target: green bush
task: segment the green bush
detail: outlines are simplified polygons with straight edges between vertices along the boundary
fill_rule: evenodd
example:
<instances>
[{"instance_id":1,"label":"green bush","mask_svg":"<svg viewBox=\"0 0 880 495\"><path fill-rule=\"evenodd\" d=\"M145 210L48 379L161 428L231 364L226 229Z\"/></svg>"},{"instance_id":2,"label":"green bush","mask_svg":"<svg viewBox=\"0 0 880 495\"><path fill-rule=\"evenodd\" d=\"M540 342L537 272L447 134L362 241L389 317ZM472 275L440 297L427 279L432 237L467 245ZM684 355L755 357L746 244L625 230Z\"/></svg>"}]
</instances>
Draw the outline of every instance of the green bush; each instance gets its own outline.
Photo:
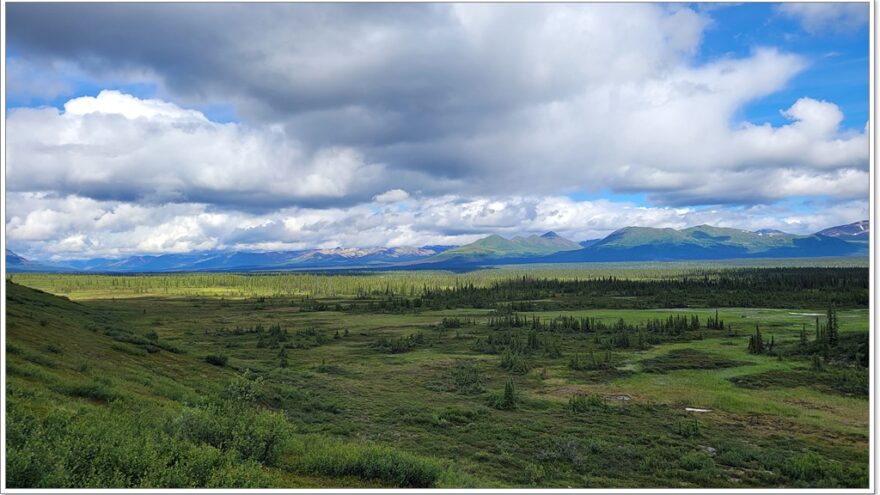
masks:
<instances>
[{"instance_id":1,"label":"green bush","mask_svg":"<svg viewBox=\"0 0 880 495\"><path fill-rule=\"evenodd\" d=\"M450 391L454 391L463 394L469 395L482 393L484 389L484 379L476 363L472 361L458 361L450 367L449 373Z\"/></svg>"},{"instance_id":2,"label":"green bush","mask_svg":"<svg viewBox=\"0 0 880 495\"><path fill-rule=\"evenodd\" d=\"M63 354L63 348L55 344L48 344L43 348L47 351L54 354Z\"/></svg>"},{"instance_id":3,"label":"green bush","mask_svg":"<svg viewBox=\"0 0 880 495\"><path fill-rule=\"evenodd\" d=\"M138 347L134 347L129 345L119 344L114 343L110 345L112 349L136 356L143 356L147 355L147 351L144 349Z\"/></svg>"},{"instance_id":4,"label":"green bush","mask_svg":"<svg viewBox=\"0 0 880 495\"><path fill-rule=\"evenodd\" d=\"M107 384L97 382L85 383L59 384L52 388L60 393L74 397L79 397L104 402L109 402L115 399L119 398L119 394L112 390Z\"/></svg>"},{"instance_id":5,"label":"green bush","mask_svg":"<svg viewBox=\"0 0 880 495\"><path fill-rule=\"evenodd\" d=\"M56 410L43 415L22 407L16 400L9 400L7 406L7 486L19 488L149 488L178 487L182 488L205 487L262 487L279 486L279 482L265 474L259 464L253 461L242 462L235 453L222 451L212 446L190 442L167 433L159 426L163 418L154 411L134 413L122 406L84 407L78 410Z\"/></svg>"},{"instance_id":6,"label":"green bush","mask_svg":"<svg viewBox=\"0 0 880 495\"><path fill-rule=\"evenodd\" d=\"M584 394L577 394L569 398L568 409L575 413L580 413L592 410L606 410L608 406L604 398L596 394L588 396Z\"/></svg>"},{"instance_id":7,"label":"green bush","mask_svg":"<svg viewBox=\"0 0 880 495\"><path fill-rule=\"evenodd\" d=\"M269 411L262 411L216 404L212 404L202 408L188 408L173 421L169 430L179 437L195 443L204 443L225 451L232 451L242 459L254 461L269 465L275 464L280 456L284 443L292 429L283 414Z\"/></svg>"},{"instance_id":8,"label":"green bush","mask_svg":"<svg viewBox=\"0 0 880 495\"><path fill-rule=\"evenodd\" d=\"M489 400L489 405L495 409L504 410L514 410L517 408L518 396L515 385L511 379L508 379L502 394L493 394Z\"/></svg>"},{"instance_id":9,"label":"green bush","mask_svg":"<svg viewBox=\"0 0 880 495\"><path fill-rule=\"evenodd\" d=\"M846 475L840 463L828 460L813 452L807 452L807 453L793 457L787 460L783 466L782 471L788 476L795 479L816 484L821 482L821 486L835 486L844 482Z\"/></svg>"},{"instance_id":10,"label":"green bush","mask_svg":"<svg viewBox=\"0 0 880 495\"><path fill-rule=\"evenodd\" d=\"M310 435L297 439L293 448L295 455L295 468L307 473L334 476L350 476L365 480L377 480L401 487L425 488L434 486L443 471L443 467L437 460L421 457L398 451L392 448L374 444L348 443L322 436Z\"/></svg>"},{"instance_id":11,"label":"green bush","mask_svg":"<svg viewBox=\"0 0 880 495\"><path fill-rule=\"evenodd\" d=\"M225 366L228 360L227 356L223 355L215 355L211 354L206 356L204 358L207 363L218 366Z\"/></svg>"},{"instance_id":12,"label":"green bush","mask_svg":"<svg viewBox=\"0 0 880 495\"><path fill-rule=\"evenodd\" d=\"M511 373L520 374L524 374L528 372L529 366L524 357L520 353L514 352L509 349L505 349L501 356L500 362L500 366Z\"/></svg>"}]
</instances>

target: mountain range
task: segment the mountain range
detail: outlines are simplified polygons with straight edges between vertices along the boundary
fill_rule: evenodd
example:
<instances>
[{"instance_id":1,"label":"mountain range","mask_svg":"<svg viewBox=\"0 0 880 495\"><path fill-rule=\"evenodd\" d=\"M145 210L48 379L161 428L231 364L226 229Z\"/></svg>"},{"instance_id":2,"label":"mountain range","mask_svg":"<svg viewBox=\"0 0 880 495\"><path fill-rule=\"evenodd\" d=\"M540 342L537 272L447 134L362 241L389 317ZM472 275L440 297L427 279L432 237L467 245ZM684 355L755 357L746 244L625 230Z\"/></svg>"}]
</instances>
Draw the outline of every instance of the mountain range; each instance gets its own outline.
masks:
<instances>
[{"instance_id":1,"label":"mountain range","mask_svg":"<svg viewBox=\"0 0 880 495\"><path fill-rule=\"evenodd\" d=\"M668 228L628 227L616 231L604 238L573 242L553 232L508 239L498 235L491 235L464 246L440 246L373 248L343 248L269 252L211 251L192 253L60 261L51 263L26 259L6 249L7 272L101 272L124 273L200 271L258 271L281 270L349 269L465 269L498 264L622 261L714 260L742 258L790 258L867 255L870 230L868 220L850 224L832 227L810 235L795 235L772 229L752 231L703 225L679 230Z\"/></svg>"}]
</instances>

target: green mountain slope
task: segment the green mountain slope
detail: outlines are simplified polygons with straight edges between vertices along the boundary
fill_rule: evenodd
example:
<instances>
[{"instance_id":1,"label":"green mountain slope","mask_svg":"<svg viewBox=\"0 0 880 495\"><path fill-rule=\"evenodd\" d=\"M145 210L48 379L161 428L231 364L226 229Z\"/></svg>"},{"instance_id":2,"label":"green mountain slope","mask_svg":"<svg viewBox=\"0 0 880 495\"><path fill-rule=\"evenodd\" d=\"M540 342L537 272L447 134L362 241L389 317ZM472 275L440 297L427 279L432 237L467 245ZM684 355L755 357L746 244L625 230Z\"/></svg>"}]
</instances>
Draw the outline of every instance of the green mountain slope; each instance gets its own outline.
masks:
<instances>
[{"instance_id":1,"label":"green mountain slope","mask_svg":"<svg viewBox=\"0 0 880 495\"><path fill-rule=\"evenodd\" d=\"M600 241L580 250L562 252L543 258L544 262L697 260L764 257L769 258L788 258L859 255L866 253L865 246L822 235L797 235L778 232L756 232L703 225L679 230L665 228L629 227L616 231Z\"/></svg>"},{"instance_id":2,"label":"green mountain slope","mask_svg":"<svg viewBox=\"0 0 880 495\"><path fill-rule=\"evenodd\" d=\"M653 244L682 245L690 245L703 247L734 246L744 249L748 252L756 252L779 247L791 246L795 239L806 237L783 233L775 234L763 234L737 229L716 227L704 225L678 230L668 228L660 229L644 227L629 227L618 230L593 246L597 248L628 248Z\"/></svg>"},{"instance_id":3,"label":"green mountain slope","mask_svg":"<svg viewBox=\"0 0 880 495\"><path fill-rule=\"evenodd\" d=\"M424 261L438 261L456 258L471 259L493 259L512 258L532 256L542 256L560 252L582 249L579 244L564 238L553 232L548 232L540 236L534 235L526 237L517 236L511 239L507 239L499 235L491 235L469 244L446 251Z\"/></svg>"}]
</instances>

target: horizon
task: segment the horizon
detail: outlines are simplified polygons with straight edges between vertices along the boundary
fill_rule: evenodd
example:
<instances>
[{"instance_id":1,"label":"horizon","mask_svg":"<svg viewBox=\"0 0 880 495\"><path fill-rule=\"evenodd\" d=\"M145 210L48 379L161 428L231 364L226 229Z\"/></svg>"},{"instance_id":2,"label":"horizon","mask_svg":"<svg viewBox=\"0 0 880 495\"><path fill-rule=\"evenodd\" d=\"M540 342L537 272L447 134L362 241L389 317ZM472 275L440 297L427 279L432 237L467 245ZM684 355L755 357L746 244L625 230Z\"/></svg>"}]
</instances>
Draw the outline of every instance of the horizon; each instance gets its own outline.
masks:
<instances>
[{"instance_id":1,"label":"horizon","mask_svg":"<svg viewBox=\"0 0 880 495\"><path fill-rule=\"evenodd\" d=\"M254 4L22 4L8 4L7 63L6 248L30 260L60 260L210 252L263 252L468 244L491 234L508 238L551 231L576 242L602 238L626 226L681 229L704 224L748 231L774 229L802 236L869 217L868 76L868 4L404 4Z\"/></svg>"},{"instance_id":2,"label":"horizon","mask_svg":"<svg viewBox=\"0 0 880 495\"><path fill-rule=\"evenodd\" d=\"M197 251L162 253L125 254L93 257L73 258L52 258L46 259L25 257L6 246L6 252L22 257L30 261L42 261L55 263L59 262L80 261L103 258L120 260L135 257L156 257L163 256L232 253L256 253L325 251L329 252L341 250L360 250L427 249L439 247L452 248L459 247L494 236L498 236L508 240L531 237L543 237L550 233L565 240L577 243L601 240L621 230L632 228L656 228L647 226L629 225L615 230L603 237L590 239L571 239L560 235L554 231L548 231L541 233L523 233L507 236L496 234L487 234L470 243L462 244L435 244L404 246L339 246L327 248L318 248L291 250L252 250L212 249ZM672 230L681 231L701 227L741 230L745 232L758 233L762 230L769 230L779 232L784 234L799 235L773 229L760 229L752 231L727 227L722 227L705 224L699 224ZM845 226L870 221L868 218L839 225L831 225L809 234L799 234L808 236L830 228Z\"/></svg>"}]
</instances>

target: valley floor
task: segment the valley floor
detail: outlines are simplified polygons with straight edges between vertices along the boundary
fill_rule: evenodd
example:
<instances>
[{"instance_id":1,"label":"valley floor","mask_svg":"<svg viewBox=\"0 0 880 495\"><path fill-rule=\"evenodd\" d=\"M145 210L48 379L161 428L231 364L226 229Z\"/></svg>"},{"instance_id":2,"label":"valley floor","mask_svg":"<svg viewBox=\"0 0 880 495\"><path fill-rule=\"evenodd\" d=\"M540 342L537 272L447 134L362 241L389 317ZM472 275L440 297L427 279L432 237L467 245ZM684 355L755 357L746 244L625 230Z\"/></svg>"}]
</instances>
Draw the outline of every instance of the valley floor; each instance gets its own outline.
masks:
<instances>
[{"instance_id":1,"label":"valley floor","mask_svg":"<svg viewBox=\"0 0 880 495\"><path fill-rule=\"evenodd\" d=\"M867 369L858 365L867 344L868 310L838 309L839 340L831 351L813 351L816 321L826 324L825 308L696 308L539 310L521 313L531 321L593 321L594 331L565 331L492 323L502 312L465 306L440 310L349 310L347 306L383 296L271 297L226 298L144 294L139 297L70 300L7 282L7 486L288 486L591 487L864 487L868 485L869 410ZM700 324L650 333L649 322L669 322L677 316ZM747 351L756 327L775 350L758 354ZM717 330L706 326L715 315L725 323Z\"/></svg>"}]
</instances>

